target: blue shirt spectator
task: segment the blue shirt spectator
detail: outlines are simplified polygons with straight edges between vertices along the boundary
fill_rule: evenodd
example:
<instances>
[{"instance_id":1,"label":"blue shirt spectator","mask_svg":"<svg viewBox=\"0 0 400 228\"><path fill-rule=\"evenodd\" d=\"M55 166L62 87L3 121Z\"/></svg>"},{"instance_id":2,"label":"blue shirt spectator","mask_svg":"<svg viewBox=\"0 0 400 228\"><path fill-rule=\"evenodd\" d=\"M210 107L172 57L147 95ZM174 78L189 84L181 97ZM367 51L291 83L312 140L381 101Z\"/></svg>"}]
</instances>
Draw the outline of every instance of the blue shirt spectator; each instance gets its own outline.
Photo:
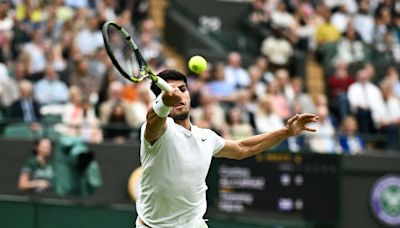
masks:
<instances>
[{"instance_id":1,"label":"blue shirt spectator","mask_svg":"<svg viewBox=\"0 0 400 228\"><path fill-rule=\"evenodd\" d=\"M58 79L58 75L53 65L48 65L45 70L45 77L37 82L34 88L34 93L35 97L40 104L43 105L61 104L67 102L69 98L69 94L67 85L63 82Z\"/></svg>"}]
</instances>

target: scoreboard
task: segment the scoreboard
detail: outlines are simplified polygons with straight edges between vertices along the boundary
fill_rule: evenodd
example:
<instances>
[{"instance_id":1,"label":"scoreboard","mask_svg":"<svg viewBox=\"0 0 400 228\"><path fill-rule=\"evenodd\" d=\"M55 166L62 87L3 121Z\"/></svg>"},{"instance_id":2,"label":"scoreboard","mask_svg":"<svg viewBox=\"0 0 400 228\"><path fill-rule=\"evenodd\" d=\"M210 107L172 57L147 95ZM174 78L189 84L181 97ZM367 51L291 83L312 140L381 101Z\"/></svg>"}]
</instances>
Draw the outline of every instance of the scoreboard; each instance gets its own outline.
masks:
<instances>
[{"instance_id":1,"label":"scoreboard","mask_svg":"<svg viewBox=\"0 0 400 228\"><path fill-rule=\"evenodd\" d=\"M340 164L340 156L335 155L317 154L305 153L307 154L285 153L264 153L241 161L226 159L215 159L212 171L216 176L210 185L210 191L215 193L212 196L213 208L219 212L252 216L274 218L282 218L282 217L299 219L307 221L333 221L338 219L339 207L339 186Z\"/></svg>"}]
</instances>

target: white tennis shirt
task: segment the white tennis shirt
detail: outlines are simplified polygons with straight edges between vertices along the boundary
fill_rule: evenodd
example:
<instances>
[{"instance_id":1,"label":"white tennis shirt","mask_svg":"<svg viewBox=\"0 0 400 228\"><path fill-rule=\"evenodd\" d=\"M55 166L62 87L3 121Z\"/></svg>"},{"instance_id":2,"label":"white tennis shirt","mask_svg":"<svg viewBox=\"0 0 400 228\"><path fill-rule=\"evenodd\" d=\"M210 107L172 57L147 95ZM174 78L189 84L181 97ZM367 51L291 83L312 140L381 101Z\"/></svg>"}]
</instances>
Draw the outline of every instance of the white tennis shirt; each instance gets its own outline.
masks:
<instances>
[{"instance_id":1,"label":"white tennis shirt","mask_svg":"<svg viewBox=\"0 0 400 228\"><path fill-rule=\"evenodd\" d=\"M136 205L138 215L144 222L151 227L172 227L177 228L181 227L188 228L192 227L201 220L206 211L207 206L206 199L206 193L207 187L205 181L211 162L212 156L221 150L225 144L225 140L214 132L212 130L199 128L192 125L190 131L174 122L173 118L167 117L167 128L164 134L152 145L144 139L144 132L146 123L142 126L141 133L141 148L140 152L143 171L140 182L138 198Z\"/></svg>"}]
</instances>

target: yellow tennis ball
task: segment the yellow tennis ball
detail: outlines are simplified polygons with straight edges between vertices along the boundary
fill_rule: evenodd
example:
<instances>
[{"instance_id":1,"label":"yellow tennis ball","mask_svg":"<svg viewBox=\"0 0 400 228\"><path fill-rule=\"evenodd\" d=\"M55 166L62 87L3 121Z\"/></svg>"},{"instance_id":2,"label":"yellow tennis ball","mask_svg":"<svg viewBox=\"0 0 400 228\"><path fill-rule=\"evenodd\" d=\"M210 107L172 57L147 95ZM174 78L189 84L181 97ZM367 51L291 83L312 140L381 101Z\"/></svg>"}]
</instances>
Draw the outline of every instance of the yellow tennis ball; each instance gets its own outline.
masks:
<instances>
[{"instance_id":1,"label":"yellow tennis ball","mask_svg":"<svg viewBox=\"0 0 400 228\"><path fill-rule=\"evenodd\" d=\"M197 56L192 56L189 61L188 64L189 69L193 72L197 74L198 74L204 71L207 67L207 62L202 56L196 55Z\"/></svg>"}]
</instances>

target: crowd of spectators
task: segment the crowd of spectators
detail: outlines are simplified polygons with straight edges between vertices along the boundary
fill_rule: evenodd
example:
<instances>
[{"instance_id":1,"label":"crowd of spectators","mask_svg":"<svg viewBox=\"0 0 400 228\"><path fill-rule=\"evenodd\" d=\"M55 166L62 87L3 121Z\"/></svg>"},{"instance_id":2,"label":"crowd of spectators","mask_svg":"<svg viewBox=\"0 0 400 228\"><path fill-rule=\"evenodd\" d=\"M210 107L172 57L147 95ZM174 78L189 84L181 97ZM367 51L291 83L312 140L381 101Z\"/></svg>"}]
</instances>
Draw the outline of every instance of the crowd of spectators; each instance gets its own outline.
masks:
<instances>
[{"instance_id":1,"label":"crowd of spectators","mask_svg":"<svg viewBox=\"0 0 400 228\"><path fill-rule=\"evenodd\" d=\"M341 153L356 154L365 152L368 148L379 148L394 151L399 150L400 98L400 83L396 65L400 60L400 3L393 0L320 0L281 1L277 0L254 0L248 21L257 31L261 39L259 56L254 58L249 66L243 66L241 53L233 51L227 56L225 61L210 63L208 69L199 75L189 75L189 88L192 98L192 122L200 127L211 128L224 137L238 139L258 133L273 131L285 125L285 121L293 114L303 112L317 113L320 117L317 124L318 132L289 139L276 148L295 152L306 150L323 153ZM41 129L40 123L49 116L60 116L60 121L53 127L61 134L80 137L91 143L107 141L123 143L131 139L143 122L154 97L146 83L136 85L128 82L119 77L105 51L101 34L101 24L107 20L115 20L136 37L144 57L155 71L176 67L174 60L164 56L162 39L153 21L147 14L148 1L134 1L56 0L50 1L18 0L8 1L0 0L0 101L4 116L30 124L32 130ZM320 61L325 70L327 88L326 92L311 97L301 72L296 71L296 55L306 59L311 56ZM385 63L384 75L380 75L375 63ZM385 135L383 142L374 142L374 134Z\"/></svg>"}]
</instances>

